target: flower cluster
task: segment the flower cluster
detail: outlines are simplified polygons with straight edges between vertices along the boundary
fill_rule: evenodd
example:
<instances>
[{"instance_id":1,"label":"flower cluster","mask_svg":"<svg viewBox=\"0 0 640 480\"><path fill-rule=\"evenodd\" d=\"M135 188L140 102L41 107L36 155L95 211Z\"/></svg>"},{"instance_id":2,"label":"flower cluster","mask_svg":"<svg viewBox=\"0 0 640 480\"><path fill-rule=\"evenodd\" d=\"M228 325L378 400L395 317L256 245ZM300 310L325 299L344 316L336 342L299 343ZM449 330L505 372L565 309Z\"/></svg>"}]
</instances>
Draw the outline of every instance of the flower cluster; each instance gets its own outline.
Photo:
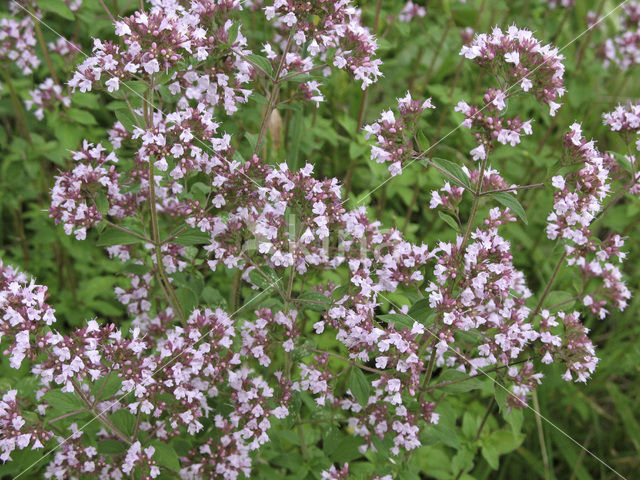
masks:
<instances>
[{"instance_id":1,"label":"flower cluster","mask_svg":"<svg viewBox=\"0 0 640 480\"><path fill-rule=\"evenodd\" d=\"M580 321L578 312L565 313L560 311L556 316L546 310L541 311L540 339L543 344L538 353L543 354L541 362L549 364L556 360L562 361L567 367L563 379L570 382L575 376L577 381L586 382L597 366L598 361L593 344L587 335L589 331ZM554 330L559 331L554 327L561 327L562 337L553 333Z\"/></svg>"},{"instance_id":2,"label":"flower cluster","mask_svg":"<svg viewBox=\"0 0 640 480\"><path fill-rule=\"evenodd\" d=\"M618 35L606 39L600 47L600 55L603 59L605 67L613 64L622 70L626 70L640 63L640 2L634 1L629 1L622 5L622 14L619 26L621 31Z\"/></svg>"},{"instance_id":3,"label":"flower cluster","mask_svg":"<svg viewBox=\"0 0 640 480\"><path fill-rule=\"evenodd\" d=\"M109 204L108 213L113 216L121 218L127 216L133 207L133 198L131 194L123 193L115 167L118 160L114 153L105 154L105 149L100 145L95 146L85 140L80 151L73 152L73 159L79 164L70 172L66 172L57 178L51 193L52 197L50 215L59 223L63 223L66 234L74 233L77 239L85 239L87 229L98 224L103 217L96 197L100 194Z\"/></svg>"},{"instance_id":4,"label":"flower cluster","mask_svg":"<svg viewBox=\"0 0 640 480\"><path fill-rule=\"evenodd\" d=\"M55 110L58 105L62 105L68 108L71 104L71 100L69 96L63 94L62 86L56 84L51 78L47 78L44 82L39 85L36 89L30 91L31 99L24 102L28 110L35 108L34 114L38 120L42 120L44 117L44 111Z\"/></svg>"},{"instance_id":5,"label":"flower cluster","mask_svg":"<svg viewBox=\"0 0 640 480\"><path fill-rule=\"evenodd\" d=\"M21 69L22 73L29 74L40 65L40 61L35 52L36 39L34 30L33 23L30 17L25 17L20 21L9 18L0 18L0 61L12 64Z\"/></svg>"},{"instance_id":6,"label":"flower cluster","mask_svg":"<svg viewBox=\"0 0 640 480\"><path fill-rule=\"evenodd\" d=\"M426 16L427 12L426 8L420 5L416 4L412 1L408 0L398 15L398 21L407 23L416 18L423 18Z\"/></svg>"},{"instance_id":7,"label":"flower cluster","mask_svg":"<svg viewBox=\"0 0 640 480\"><path fill-rule=\"evenodd\" d=\"M514 146L520 143L522 134L532 135L531 120L522 121L519 116L509 119L503 117L502 112L506 109L508 99L521 92L529 93L548 106L552 117L561 105L556 102L565 92L563 84L564 67L558 49L549 45L543 45L533 37L532 32L512 26L505 32L495 27L491 34L477 34L469 44L462 46L460 54L473 61L495 76L502 87L498 89L490 88L484 93L482 106L472 106L463 101L459 102L455 109L466 117L461 125L473 131L477 146L469 152L474 160L485 160L497 143Z\"/></svg>"},{"instance_id":8,"label":"flower cluster","mask_svg":"<svg viewBox=\"0 0 640 480\"><path fill-rule=\"evenodd\" d=\"M557 190L555 194L553 212L548 216L547 235L552 240L558 239L566 240L565 249L568 264L578 266L586 282L590 278L601 278L603 283L602 288L593 292L583 293L583 304L603 319L609 312L603 307L609 303L622 310L626 307L630 294L623 280L619 268L609 261L616 256L620 262L626 255L619 250L625 244L617 234L601 243L592 233L590 226L602 208L602 202L609 192L610 188L609 171L600 152L595 147L593 141L588 142L583 138L580 124L573 124L565 139L567 153L572 162L583 164L581 169L566 176L553 176L552 183Z\"/></svg>"},{"instance_id":9,"label":"flower cluster","mask_svg":"<svg viewBox=\"0 0 640 480\"><path fill-rule=\"evenodd\" d=\"M379 163L391 163L388 168L392 176L402 174L402 165L413 160L417 153L413 136L416 131L420 115L427 109L434 109L430 98L422 102L412 99L410 92L407 92L406 96L398 99L398 108L399 116L397 120L392 110L384 111L378 121L370 125L364 126L365 135L367 139L373 135L375 142L371 151L371 159Z\"/></svg>"},{"instance_id":10,"label":"flower cluster","mask_svg":"<svg viewBox=\"0 0 640 480\"><path fill-rule=\"evenodd\" d=\"M558 53L558 49L550 45L544 45L534 38L530 31L512 26L505 32L496 27L490 34L477 34L471 43L462 47L460 54L473 61L494 74L501 80L501 84L509 87L504 91L497 91L491 95L491 102L499 108L504 103L504 96L509 94L510 90L516 86L533 95L540 101L548 105L552 116L560 106L556 101L565 94L565 89L563 85L564 67L562 61L564 57Z\"/></svg>"},{"instance_id":11,"label":"flower cluster","mask_svg":"<svg viewBox=\"0 0 640 480\"><path fill-rule=\"evenodd\" d=\"M376 39L367 28L363 27L360 21L360 11L348 0L336 1L309 2L302 0L276 0L272 3L264 6L265 16L290 37L295 45L301 48L305 45L308 55L347 71L357 80L361 81L363 90L376 81L382 75L379 69L382 60L373 58L377 49ZM284 47L284 56L289 56L289 48ZM292 59L303 59L292 52ZM266 45L267 52L273 51L272 46ZM331 59L327 58L330 50L334 50ZM303 72L309 68L296 69ZM285 43L291 44L291 40Z\"/></svg>"}]
</instances>

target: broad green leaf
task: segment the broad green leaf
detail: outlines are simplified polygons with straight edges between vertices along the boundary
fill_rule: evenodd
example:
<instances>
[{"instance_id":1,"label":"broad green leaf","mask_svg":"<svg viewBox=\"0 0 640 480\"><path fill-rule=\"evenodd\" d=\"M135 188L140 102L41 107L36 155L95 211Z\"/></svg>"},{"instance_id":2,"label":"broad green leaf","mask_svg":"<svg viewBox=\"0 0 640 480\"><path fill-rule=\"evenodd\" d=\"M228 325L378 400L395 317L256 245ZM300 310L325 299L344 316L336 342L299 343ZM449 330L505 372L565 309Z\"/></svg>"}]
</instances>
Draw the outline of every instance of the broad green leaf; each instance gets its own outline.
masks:
<instances>
[{"instance_id":1,"label":"broad green leaf","mask_svg":"<svg viewBox=\"0 0 640 480\"><path fill-rule=\"evenodd\" d=\"M427 152L431 146L430 142L426 137L422 131L419 131L417 135L417 142L421 152Z\"/></svg>"},{"instance_id":2,"label":"broad green leaf","mask_svg":"<svg viewBox=\"0 0 640 480\"><path fill-rule=\"evenodd\" d=\"M440 211L438 211L438 216L446 223L450 226L456 231L460 232L460 227L456 221L453 217Z\"/></svg>"},{"instance_id":3,"label":"broad green leaf","mask_svg":"<svg viewBox=\"0 0 640 480\"><path fill-rule=\"evenodd\" d=\"M98 123L91 113L86 111L75 108L69 108L66 112L67 116L71 119L83 125L94 125Z\"/></svg>"},{"instance_id":4,"label":"broad green leaf","mask_svg":"<svg viewBox=\"0 0 640 480\"><path fill-rule=\"evenodd\" d=\"M98 239L97 246L127 245L131 244L142 243L143 241L137 237L130 234L114 228L108 228L100 235Z\"/></svg>"},{"instance_id":5,"label":"broad green leaf","mask_svg":"<svg viewBox=\"0 0 640 480\"><path fill-rule=\"evenodd\" d=\"M218 290L210 286L206 286L202 289L201 296L202 300L206 303L210 305L217 305L224 304L225 300Z\"/></svg>"},{"instance_id":6,"label":"broad green leaf","mask_svg":"<svg viewBox=\"0 0 640 480\"><path fill-rule=\"evenodd\" d=\"M528 224L527 216L522 206L513 194L505 192L500 192L489 195L496 199L500 203L511 210L511 212L518 216L525 224Z\"/></svg>"},{"instance_id":7,"label":"broad green leaf","mask_svg":"<svg viewBox=\"0 0 640 480\"><path fill-rule=\"evenodd\" d=\"M117 119L123 126L126 130L131 131L138 125L138 120L127 108L116 109L114 113Z\"/></svg>"},{"instance_id":8,"label":"broad green leaf","mask_svg":"<svg viewBox=\"0 0 640 480\"><path fill-rule=\"evenodd\" d=\"M330 298L323 294L319 292L309 291L302 294L298 297L300 307L306 309L314 311L321 312L326 311L330 304Z\"/></svg>"},{"instance_id":9,"label":"broad green leaf","mask_svg":"<svg viewBox=\"0 0 640 480\"><path fill-rule=\"evenodd\" d=\"M95 197L95 202L97 207L103 218L107 216L108 215L109 205L107 198L103 192L98 192Z\"/></svg>"},{"instance_id":10,"label":"broad green leaf","mask_svg":"<svg viewBox=\"0 0 640 480\"><path fill-rule=\"evenodd\" d=\"M435 318L435 313L434 315L433 310L429 305L428 299L420 299L409 308L408 315L410 318L423 324L426 325L432 324Z\"/></svg>"},{"instance_id":11,"label":"broad green leaf","mask_svg":"<svg viewBox=\"0 0 640 480\"><path fill-rule=\"evenodd\" d=\"M177 454L171 446L158 440L156 440L151 442L151 446L155 447L155 451L152 457L157 463L177 473L181 468L180 462Z\"/></svg>"},{"instance_id":12,"label":"broad green leaf","mask_svg":"<svg viewBox=\"0 0 640 480\"><path fill-rule=\"evenodd\" d=\"M466 174L458 164L445 159L439 158L432 158L427 161L432 163L442 169L449 173L453 178L447 175L447 180L457 180L459 184L465 187L471 188L468 176Z\"/></svg>"},{"instance_id":13,"label":"broad green leaf","mask_svg":"<svg viewBox=\"0 0 640 480\"><path fill-rule=\"evenodd\" d=\"M261 266L260 270L256 269L252 270L249 275L250 281L260 288L264 290L280 285L281 278L277 274L271 267L267 266Z\"/></svg>"},{"instance_id":14,"label":"broad green leaf","mask_svg":"<svg viewBox=\"0 0 640 480\"><path fill-rule=\"evenodd\" d=\"M133 435L135 429L136 421L136 416L125 410L122 409L117 411L109 416L110 419L117 428L124 434L129 436Z\"/></svg>"},{"instance_id":15,"label":"broad green leaf","mask_svg":"<svg viewBox=\"0 0 640 480\"><path fill-rule=\"evenodd\" d=\"M363 407L366 407L370 396L371 386L363 372L356 366L354 366L349 375L349 388L356 399Z\"/></svg>"},{"instance_id":16,"label":"broad green leaf","mask_svg":"<svg viewBox=\"0 0 640 480\"><path fill-rule=\"evenodd\" d=\"M109 375L106 375L95 382L92 388L92 395L100 395L99 400L104 401L112 398L120 389L122 385L122 379L114 372Z\"/></svg>"},{"instance_id":17,"label":"broad green leaf","mask_svg":"<svg viewBox=\"0 0 640 480\"><path fill-rule=\"evenodd\" d=\"M481 451L482 455L493 470L497 470L499 466L499 455L495 448L490 444L483 444Z\"/></svg>"},{"instance_id":18,"label":"broad green leaf","mask_svg":"<svg viewBox=\"0 0 640 480\"><path fill-rule=\"evenodd\" d=\"M198 302L198 297L195 292L190 289L191 288L182 287L175 290L176 297L177 297L183 312L188 317L196 307Z\"/></svg>"},{"instance_id":19,"label":"broad green leaf","mask_svg":"<svg viewBox=\"0 0 640 480\"><path fill-rule=\"evenodd\" d=\"M391 314L387 314L379 315L376 317L384 321L395 325L397 330L404 328L411 330L415 321L408 316L403 314L398 314L395 313Z\"/></svg>"},{"instance_id":20,"label":"broad green leaf","mask_svg":"<svg viewBox=\"0 0 640 480\"><path fill-rule=\"evenodd\" d=\"M65 393L60 390L51 390L45 393L44 398L51 407L63 413L66 413L86 408L85 403L77 397L75 393Z\"/></svg>"},{"instance_id":21,"label":"broad green leaf","mask_svg":"<svg viewBox=\"0 0 640 480\"><path fill-rule=\"evenodd\" d=\"M427 428L423 435L423 443L426 445L432 445L440 442L448 446L459 450L462 446L455 430L443 424L438 424L427 427Z\"/></svg>"},{"instance_id":22,"label":"broad green leaf","mask_svg":"<svg viewBox=\"0 0 640 480\"><path fill-rule=\"evenodd\" d=\"M52 12L70 21L74 21L75 19L73 12L69 8L64 2L63 0L37 0L37 6L43 10Z\"/></svg>"},{"instance_id":23,"label":"broad green leaf","mask_svg":"<svg viewBox=\"0 0 640 480\"><path fill-rule=\"evenodd\" d=\"M211 235L196 229L190 229L178 235L172 242L184 246L190 246L204 244L209 244L211 241Z\"/></svg>"},{"instance_id":24,"label":"broad green leaf","mask_svg":"<svg viewBox=\"0 0 640 480\"><path fill-rule=\"evenodd\" d=\"M568 311L574 306L575 302L574 296L571 293L563 291L551 291L547 296L544 302L545 308L550 309L557 305L557 306L554 310L563 310Z\"/></svg>"},{"instance_id":25,"label":"broad green leaf","mask_svg":"<svg viewBox=\"0 0 640 480\"><path fill-rule=\"evenodd\" d=\"M128 447L125 442L113 439L106 439L97 442L97 451L102 454L109 455L118 455L122 454L126 452Z\"/></svg>"},{"instance_id":26,"label":"broad green leaf","mask_svg":"<svg viewBox=\"0 0 640 480\"><path fill-rule=\"evenodd\" d=\"M453 369L447 369L437 379L434 384L464 380L453 384L440 387L438 390L450 393L461 393L482 388L483 384L482 380L478 377L469 378L465 380L470 374Z\"/></svg>"},{"instance_id":27,"label":"broad green leaf","mask_svg":"<svg viewBox=\"0 0 640 480\"><path fill-rule=\"evenodd\" d=\"M247 59L252 63L261 69L265 72L270 76L273 74L273 67L268 59L259 55L252 54L247 55Z\"/></svg>"}]
</instances>

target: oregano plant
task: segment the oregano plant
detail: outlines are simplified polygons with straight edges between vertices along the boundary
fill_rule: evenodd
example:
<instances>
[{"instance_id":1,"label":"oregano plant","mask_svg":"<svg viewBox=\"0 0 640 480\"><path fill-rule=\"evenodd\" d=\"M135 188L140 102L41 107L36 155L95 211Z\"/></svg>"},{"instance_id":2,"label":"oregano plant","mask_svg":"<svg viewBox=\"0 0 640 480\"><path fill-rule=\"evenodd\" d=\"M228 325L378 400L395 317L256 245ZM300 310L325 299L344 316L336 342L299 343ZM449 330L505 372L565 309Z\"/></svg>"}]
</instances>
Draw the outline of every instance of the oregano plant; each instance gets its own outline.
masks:
<instances>
[{"instance_id":1,"label":"oregano plant","mask_svg":"<svg viewBox=\"0 0 640 480\"><path fill-rule=\"evenodd\" d=\"M640 106L627 102L602 113L601 130L584 128L579 117L567 119L572 93L565 85L568 58L557 42L563 28L547 36L518 22L480 23L487 2L379 2L327 1L151 0L147 1L11 0L0 21L1 94L11 104L11 156L23 151L33 189L29 202L42 206L30 218L53 236L61 266L58 293L40 281L25 233L18 233L22 263L0 249L0 338L3 349L0 413L0 458L4 474L25 478L344 479L492 478L502 456L517 449L525 439L524 415L540 415L537 389L548 381L586 383L597 369L600 358L588 324L609 321L628 307L632 296L623 268L632 218L603 225L609 214L640 191L636 162ZM408 59L402 47L391 50L393 35L429 34L432 8L449 18L442 39L457 24L462 32L447 60L450 73L434 72L439 49ZM605 63L628 69L637 62L636 31L602 39ZM396 85L385 59L427 68ZM69 38L54 29L66 20L87 24L96 19L95 34L80 25ZM637 27L639 7L631 1L620 19L625 30ZM69 256L87 267L80 282L70 279ZM617 143L608 151L592 139L606 128ZM544 247L544 266L530 265L530 252ZM355 106L332 103L347 88ZM569 10L574 2L539 2ZM393 182L409 181L395 198ZM549 138L557 140L553 151L543 150ZM21 98L28 76L34 87ZM481 398L481 412L467 406Z\"/></svg>"}]
</instances>

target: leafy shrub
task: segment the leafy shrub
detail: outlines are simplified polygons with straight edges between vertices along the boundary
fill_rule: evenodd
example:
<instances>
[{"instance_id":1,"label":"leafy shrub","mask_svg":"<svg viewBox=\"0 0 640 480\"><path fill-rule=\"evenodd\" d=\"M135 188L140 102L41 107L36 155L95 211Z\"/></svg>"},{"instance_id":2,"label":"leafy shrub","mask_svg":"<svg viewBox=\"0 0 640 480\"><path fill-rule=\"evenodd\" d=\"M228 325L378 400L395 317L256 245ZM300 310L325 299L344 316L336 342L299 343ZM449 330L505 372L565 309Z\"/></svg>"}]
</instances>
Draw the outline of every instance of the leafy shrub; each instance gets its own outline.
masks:
<instances>
[{"instance_id":1,"label":"leafy shrub","mask_svg":"<svg viewBox=\"0 0 640 480\"><path fill-rule=\"evenodd\" d=\"M517 2L403 3L306 2L172 1L12 1L0 22L0 59L2 63L2 222L14 234L4 234L0 265L0 332L3 345L0 445L3 475L55 478L305 478L344 479L483 478L519 474L525 462L533 475L588 478L600 467L606 476L630 468L624 462L611 465L539 412L560 390L568 403L604 362L608 371L619 354L599 355L591 328L614 336L620 322L637 312L629 285L636 286L639 273L624 260L633 252L639 174L636 169L640 107L632 103L584 106L601 73L629 79L636 62L640 5L634 2L587 14L569 2ZM604 380L609 397L632 431L637 423L628 399L616 384ZM547 442L559 447L565 460L554 465ZM542 462L531 452L537 429Z\"/></svg>"}]
</instances>

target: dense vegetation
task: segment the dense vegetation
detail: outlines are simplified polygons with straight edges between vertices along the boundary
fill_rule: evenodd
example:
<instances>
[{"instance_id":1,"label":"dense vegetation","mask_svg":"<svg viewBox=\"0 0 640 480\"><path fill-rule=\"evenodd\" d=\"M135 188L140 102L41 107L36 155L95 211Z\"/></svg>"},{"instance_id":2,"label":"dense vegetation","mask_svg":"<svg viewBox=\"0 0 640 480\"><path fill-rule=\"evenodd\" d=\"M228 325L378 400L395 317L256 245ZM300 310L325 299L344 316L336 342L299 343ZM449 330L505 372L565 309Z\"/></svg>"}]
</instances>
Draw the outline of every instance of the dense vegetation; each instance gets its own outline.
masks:
<instances>
[{"instance_id":1,"label":"dense vegetation","mask_svg":"<svg viewBox=\"0 0 640 480\"><path fill-rule=\"evenodd\" d=\"M489 479L534 478L580 479L631 478L640 470L639 222L639 137L640 2L601 0L334 1L264 0L11 0L0 6L0 337L0 474L9 478Z\"/></svg>"}]
</instances>

